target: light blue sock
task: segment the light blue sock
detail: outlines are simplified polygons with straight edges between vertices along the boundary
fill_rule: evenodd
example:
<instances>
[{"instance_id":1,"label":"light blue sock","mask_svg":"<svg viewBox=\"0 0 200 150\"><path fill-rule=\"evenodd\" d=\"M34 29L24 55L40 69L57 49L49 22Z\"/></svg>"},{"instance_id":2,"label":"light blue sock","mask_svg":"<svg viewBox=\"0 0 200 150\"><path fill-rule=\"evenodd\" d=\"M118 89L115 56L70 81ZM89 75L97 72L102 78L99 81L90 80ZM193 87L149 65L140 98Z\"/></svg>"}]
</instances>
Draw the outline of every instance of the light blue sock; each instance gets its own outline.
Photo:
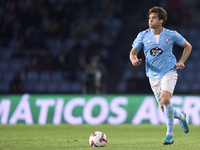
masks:
<instances>
[{"instance_id":1,"label":"light blue sock","mask_svg":"<svg viewBox=\"0 0 200 150\"><path fill-rule=\"evenodd\" d=\"M173 108L174 112L174 118L181 120L182 118L182 117L181 113L177 111L177 110Z\"/></svg>"},{"instance_id":2,"label":"light blue sock","mask_svg":"<svg viewBox=\"0 0 200 150\"><path fill-rule=\"evenodd\" d=\"M172 133L173 135L173 131L174 119L174 110L172 104L171 103L165 106L164 107L164 114L167 126L167 133Z\"/></svg>"}]
</instances>

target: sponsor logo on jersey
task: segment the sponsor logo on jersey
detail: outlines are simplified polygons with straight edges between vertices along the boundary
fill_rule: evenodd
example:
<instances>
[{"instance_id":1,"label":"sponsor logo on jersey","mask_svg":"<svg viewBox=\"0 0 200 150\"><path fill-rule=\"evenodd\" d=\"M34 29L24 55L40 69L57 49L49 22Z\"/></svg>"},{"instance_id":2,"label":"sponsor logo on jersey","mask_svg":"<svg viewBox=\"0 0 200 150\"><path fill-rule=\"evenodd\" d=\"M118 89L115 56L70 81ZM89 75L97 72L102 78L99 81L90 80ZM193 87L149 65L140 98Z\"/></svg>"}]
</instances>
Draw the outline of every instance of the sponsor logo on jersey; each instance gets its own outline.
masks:
<instances>
[{"instance_id":1,"label":"sponsor logo on jersey","mask_svg":"<svg viewBox=\"0 0 200 150\"><path fill-rule=\"evenodd\" d=\"M150 50L150 54L154 56L157 56L163 53L163 50L157 47L155 48L154 48Z\"/></svg>"}]
</instances>

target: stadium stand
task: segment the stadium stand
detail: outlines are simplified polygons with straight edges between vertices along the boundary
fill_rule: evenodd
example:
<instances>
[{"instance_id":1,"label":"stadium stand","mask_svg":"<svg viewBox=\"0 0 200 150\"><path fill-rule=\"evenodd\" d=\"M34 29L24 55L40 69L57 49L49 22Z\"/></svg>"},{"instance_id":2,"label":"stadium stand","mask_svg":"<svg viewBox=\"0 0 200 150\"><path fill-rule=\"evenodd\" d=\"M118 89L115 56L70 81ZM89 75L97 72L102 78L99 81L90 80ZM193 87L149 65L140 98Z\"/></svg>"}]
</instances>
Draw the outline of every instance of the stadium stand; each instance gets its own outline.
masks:
<instances>
[{"instance_id":1,"label":"stadium stand","mask_svg":"<svg viewBox=\"0 0 200 150\"><path fill-rule=\"evenodd\" d=\"M191 42L193 49L191 56L186 63L186 68L180 74L175 93L200 93L200 64L199 53L200 45L199 41L200 25L200 19L195 18L193 14L199 14L200 2L197 0L155 1L135 0L137 1L125 0L50 0L1 0L0 3L0 94L21 93L82 93L82 81L84 74L84 70L93 55L99 55L103 64L105 65L108 71L108 78L106 82L107 87L106 93L147 93L151 92L144 70L144 64L136 68L131 65L129 59L129 53L132 43L138 32L147 28L147 13L149 8L155 5L163 6L169 13L166 28L174 29L179 32ZM20 73L20 81L23 86L23 91L15 91L11 90L11 84L16 73ZM180 56L181 52L176 46L174 50L175 55ZM144 54L140 54L142 58Z\"/></svg>"}]
</instances>

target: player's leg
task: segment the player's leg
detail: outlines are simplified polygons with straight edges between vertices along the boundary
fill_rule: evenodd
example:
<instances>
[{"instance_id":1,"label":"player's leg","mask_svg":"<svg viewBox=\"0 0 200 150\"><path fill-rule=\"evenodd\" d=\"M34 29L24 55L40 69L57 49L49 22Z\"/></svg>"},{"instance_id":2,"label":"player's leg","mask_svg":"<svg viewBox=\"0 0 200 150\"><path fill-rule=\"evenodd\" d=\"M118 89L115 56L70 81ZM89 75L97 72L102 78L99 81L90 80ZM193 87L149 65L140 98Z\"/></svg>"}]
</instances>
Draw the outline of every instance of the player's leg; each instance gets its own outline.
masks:
<instances>
[{"instance_id":1,"label":"player's leg","mask_svg":"<svg viewBox=\"0 0 200 150\"><path fill-rule=\"evenodd\" d=\"M156 99L160 107L162 112L164 113L164 108L160 99L161 91L161 79L155 79L149 78L150 85Z\"/></svg>"},{"instance_id":2,"label":"player's leg","mask_svg":"<svg viewBox=\"0 0 200 150\"><path fill-rule=\"evenodd\" d=\"M177 76L178 76L176 72L172 72L168 73L161 78L161 89L164 90L165 90L171 93L171 97L173 94L173 93L177 80ZM174 114L174 118L179 119L180 125L181 123L182 130L186 133L190 132L189 131L189 128L187 123L186 120L186 113L184 111L180 112L179 112L174 108L173 107Z\"/></svg>"},{"instance_id":3,"label":"player's leg","mask_svg":"<svg viewBox=\"0 0 200 150\"><path fill-rule=\"evenodd\" d=\"M179 119L180 123L181 125L181 123L186 117L186 113L184 111L180 113L181 112L178 112L174 107L174 118ZM160 106L162 112L164 113L164 107L162 106Z\"/></svg>"},{"instance_id":4,"label":"player's leg","mask_svg":"<svg viewBox=\"0 0 200 150\"><path fill-rule=\"evenodd\" d=\"M161 89L161 85L160 87L161 84L160 83L161 79L159 79L155 78L157 79L149 78L150 85L156 99L162 111L164 112L164 110L160 99Z\"/></svg>"},{"instance_id":5,"label":"player's leg","mask_svg":"<svg viewBox=\"0 0 200 150\"><path fill-rule=\"evenodd\" d=\"M151 88L158 103L160 107L162 112L164 113L164 108L162 104L160 99L161 89L160 80L162 79L155 79L149 78L149 83L150 81ZM183 119L182 116L183 115L179 112L175 110L177 109L174 109L174 118L176 118L180 120ZM173 93L173 90L171 90L171 93Z\"/></svg>"},{"instance_id":6,"label":"player's leg","mask_svg":"<svg viewBox=\"0 0 200 150\"><path fill-rule=\"evenodd\" d=\"M181 125L183 132L188 133L189 131L189 127L186 121L186 114L183 110L181 113L179 112L175 109L174 110L174 118L180 119L179 120L179 121Z\"/></svg>"},{"instance_id":7,"label":"player's leg","mask_svg":"<svg viewBox=\"0 0 200 150\"><path fill-rule=\"evenodd\" d=\"M164 113L164 107L161 101L161 99L161 87L164 92L162 92L163 93L162 98L165 102L166 104L170 104L169 106L173 106L171 104L171 98L174 90L177 79L177 73L175 72L169 72L171 73L167 73L163 78L159 79L153 79L149 78L149 81L153 92L160 107L163 113ZM176 108L170 107L174 109L173 110L174 116L172 113L171 117L172 115L171 121L173 117L178 119L181 120L181 125L184 132L187 132L187 122L183 119L184 115L179 112L175 109ZM168 125L170 126L168 130L170 130L167 132L172 132L170 136L170 134L167 134L164 144L173 144L173 136L172 137L171 135L173 135L173 129L173 125ZM164 106L168 108L165 108L166 110L169 109L168 106L166 106ZM172 112L170 109L170 113ZM185 126L185 130L184 128ZM189 131L189 128L188 129Z\"/></svg>"},{"instance_id":8,"label":"player's leg","mask_svg":"<svg viewBox=\"0 0 200 150\"><path fill-rule=\"evenodd\" d=\"M160 99L164 109L164 114L167 126L167 134L164 141L163 140L163 144L173 144L174 141L173 136L174 118L174 109L171 103L171 99L175 86L177 79L177 73L175 72L171 72L166 74L161 78L161 92Z\"/></svg>"},{"instance_id":9,"label":"player's leg","mask_svg":"<svg viewBox=\"0 0 200 150\"><path fill-rule=\"evenodd\" d=\"M189 131L189 127L186 121L186 114L183 110L181 113L182 117L181 121L180 119L179 121L181 125L182 129L185 133L188 133Z\"/></svg>"},{"instance_id":10,"label":"player's leg","mask_svg":"<svg viewBox=\"0 0 200 150\"><path fill-rule=\"evenodd\" d=\"M162 92L162 98L161 96L161 79L153 79L149 78L149 81L153 92L160 107L163 112L164 112L164 107L161 101L161 97L163 100L164 102L164 98L165 100L167 96L168 98L169 103L171 98L171 93L169 94L169 91L166 95L164 90L164 92ZM173 140L173 122L172 124L172 128L169 129L172 130L172 131L169 132L172 132L170 136L168 133L163 143L164 144L173 144L174 140ZM169 95L167 95L168 93ZM165 109L166 111L166 108ZM173 115L172 116L173 118Z\"/></svg>"},{"instance_id":11,"label":"player's leg","mask_svg":"<svg viewBox=\"0 0 200 150\"><path fill-rule=\"evenodd\" d=\"M163 90L162 90L160 98L164 108L164 114L167 126L167 134L163 142L163 144L173 144L174 140L173 138L173 134L174 118L174 112L173 107L171 103L171 93L167 91Z\"/></svg>"}]
</instances>

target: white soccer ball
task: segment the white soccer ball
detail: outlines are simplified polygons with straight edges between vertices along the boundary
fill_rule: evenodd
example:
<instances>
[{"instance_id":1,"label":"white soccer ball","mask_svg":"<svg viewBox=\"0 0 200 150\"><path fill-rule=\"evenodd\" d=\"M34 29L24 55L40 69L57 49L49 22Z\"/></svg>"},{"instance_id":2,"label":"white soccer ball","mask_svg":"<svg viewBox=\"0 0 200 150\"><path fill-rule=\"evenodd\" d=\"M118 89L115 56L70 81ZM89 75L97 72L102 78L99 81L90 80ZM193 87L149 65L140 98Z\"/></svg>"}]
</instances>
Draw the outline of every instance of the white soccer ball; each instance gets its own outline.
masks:
<instances>
[{"instance_id":1,"label":"white soccer ball","mask_svg":"<svg viewBox=\"0 0 200 150\"><path fill-rule=\"evenodd\" d=\"M92 133L89 138L89 142L92 147L104 147L105 146L107 142L107 138L105 134L104 133L99 131L96 131Z\"/></svg>"}]
</instances>

